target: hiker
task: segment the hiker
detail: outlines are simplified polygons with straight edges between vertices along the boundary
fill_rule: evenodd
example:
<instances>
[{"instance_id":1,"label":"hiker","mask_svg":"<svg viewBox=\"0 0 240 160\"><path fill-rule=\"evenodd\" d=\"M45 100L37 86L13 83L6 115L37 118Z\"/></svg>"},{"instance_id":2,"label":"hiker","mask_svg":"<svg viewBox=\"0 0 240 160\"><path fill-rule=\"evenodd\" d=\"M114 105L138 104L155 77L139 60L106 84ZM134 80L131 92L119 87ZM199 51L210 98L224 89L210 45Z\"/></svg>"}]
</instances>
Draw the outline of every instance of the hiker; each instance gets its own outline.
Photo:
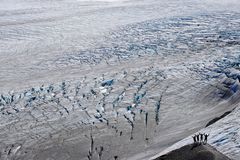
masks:
<instances>
[{"instance_id":1,"label":"hiker","mask_svg":"<svg viewBox=\"0 0 240 160\"><path fill-rule=\"evenodd\" d=\"M200 135L200 143L204 142L203 141L203 136L204 136L201 132Z\"/></svg>"},{"instance_id":2,"label":"hiker","mask_svg":"<svg viewBox=\"0 0 240 160\"><path fill-rule=\"evenodd\" d=\"M207 144L207 141L209 134L204 134L204 143Z\"/></svg>"},{"instance_id":3,"label":"hiker","mask_svg":"<svg viewBox=\"0 0 240 160\"><path fill-rule=\"evenodd\" d=\"M199 142L199 134L197 134L196 137L197 142Z\"/></svg>"},{"instance_id":4,"label":"hiker","mask_svg":"<svg viewBox=\"0 0 240 160\"><path fill-rule=\"evenodd\" d=\"M192 136L194 143L195 145L196 141L196 135Z\"/></svg>"}]
</instances>

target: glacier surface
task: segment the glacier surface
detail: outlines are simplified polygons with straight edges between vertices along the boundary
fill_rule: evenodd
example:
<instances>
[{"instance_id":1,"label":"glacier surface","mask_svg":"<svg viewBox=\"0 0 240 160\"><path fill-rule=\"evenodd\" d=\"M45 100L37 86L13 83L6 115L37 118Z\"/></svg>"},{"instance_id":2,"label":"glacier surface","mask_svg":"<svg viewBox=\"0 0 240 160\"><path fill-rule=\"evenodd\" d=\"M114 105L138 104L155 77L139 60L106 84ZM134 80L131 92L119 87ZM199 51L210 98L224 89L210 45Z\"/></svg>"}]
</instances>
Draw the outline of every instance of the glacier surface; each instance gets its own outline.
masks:
<instances>
[{"instance_id":1,"label":"glacier surface","mask_svg":"<svg viewBox=\"0 0 240 160\"><path fill-rule=\"evenodd\" d=\"M47 160L72 160L149 159L155 155L170 150L168 147L175 144L172 148L191 142L189 136L202 129L212 119L234 109L228 116L203 130L210 133L210 143L234 160L239 160L239 119L240 59L240 21L239 2L235 0L226 1L204 0L200 2L187 0L180 1L174 0L169 1L145 0L98 0L94 1L72 0L2 0L0 7L0 125L0 159L7 160Z\"/></svg>"}]
</instances>

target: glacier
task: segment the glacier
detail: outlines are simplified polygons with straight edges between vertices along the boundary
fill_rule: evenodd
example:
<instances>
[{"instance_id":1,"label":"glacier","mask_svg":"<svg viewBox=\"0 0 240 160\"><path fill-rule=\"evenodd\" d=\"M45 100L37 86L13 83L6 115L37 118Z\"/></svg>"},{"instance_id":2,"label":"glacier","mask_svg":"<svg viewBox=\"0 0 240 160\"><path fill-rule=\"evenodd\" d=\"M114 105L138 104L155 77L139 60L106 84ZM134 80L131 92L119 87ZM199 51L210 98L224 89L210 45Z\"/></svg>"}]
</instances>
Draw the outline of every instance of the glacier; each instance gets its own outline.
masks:
<instances>
[{"instance_id":1,"label":"glacier","mask_svg":"<svg viewBox=\"0 0 240 160\"><path fill-rule=\"evenodd\" d=\"M221 1L212 0L194 1L185 0L181 1L133 0L59 0L2 0L0 7L0 144L0 159L7 160L47 160L106 160L115 159L130 160L150 159L191 142L191 135L197 132L205 132L210 134L209 143L234 160L239 160L239 125L240 65L240 15L239 8L240 4L237 0ZM225 117L207 127L208 122L222 115L227 112L232 112Z\"/></svg>"}]
</instances>

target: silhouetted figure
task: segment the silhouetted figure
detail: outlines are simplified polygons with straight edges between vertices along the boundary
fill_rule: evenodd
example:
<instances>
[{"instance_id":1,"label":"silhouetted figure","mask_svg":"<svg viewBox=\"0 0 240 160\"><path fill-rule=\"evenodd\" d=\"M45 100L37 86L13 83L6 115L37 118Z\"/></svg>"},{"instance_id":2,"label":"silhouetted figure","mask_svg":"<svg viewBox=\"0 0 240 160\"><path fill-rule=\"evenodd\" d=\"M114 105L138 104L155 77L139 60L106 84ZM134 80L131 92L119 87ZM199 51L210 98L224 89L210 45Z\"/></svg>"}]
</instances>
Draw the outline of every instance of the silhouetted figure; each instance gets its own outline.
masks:
<instances>
[{"instance_id":1,"label":"silhouetted figure","mask_svg":"<svg viewBox=\"0 0 240 160\"><path fill-rule=\"evenodd\" d=\"M204 134L204 142L206 145L208 138L209 134Z\"/></svg>"},{"instance_id":2,"label":"silhouetted figure","mask_svg":"<svg viewBox=\"0 0 240 160\"><path fill-rule=\"evenodd\" d=\"M118 156L114 156L114 160L117 160Z\"/></svg>"},{"instance_id":3,"label":"silhouetted figure","mask_svg":"<svg viewBox=\"0 0 240 160\"><path fill-rule=\"evenodd\" d=\"M200 143L204 142L203 141L203 136L204 136L201 132L200 135Z\"/></svg>"},{"instance_id":4,"label":"silhouetted figure","mask_svg":"<svg viewBox=\"0 0 240 160\"><path fill-rule=\"evenodd\" d=\"M207 141L209 134L203 133L197 133L199 134L194 134L196 135L192 136L195 146L194 144L194 147L202 144L206 144L207 142Z\"/></svg>"},{"instance_id":5,"label":"silhouetted figure","mask_svg":"<svg viewBox=\"0 0 240 160\"><path fill-rule=\"evenodd\" d=\"M199 134L197 134L196 137L197 142L199 142Z\"/></svg>"},{"instance_id":6,"label":"silhouetted figure","mask_svg":"<svg viewBox=\"0 0 240 160\"><path fill-rule=\"evenodd\" d=\"M196 141L197 143L196 139L196 135L195 135L193 136L192 137L195 145Z\"/></svg>"},{"instance_id":7,"label":"silhouetted figure","mask_svg":"<svg viewBox=\"0 0 240 160\"><path fill-rule=\"evenodd\" d=\"M199 134L194 134L196 135L192 136L194 142L191 149L192 150L200 144L199 142L200 136L199 138Z\"/></svg>"}]
</instances>

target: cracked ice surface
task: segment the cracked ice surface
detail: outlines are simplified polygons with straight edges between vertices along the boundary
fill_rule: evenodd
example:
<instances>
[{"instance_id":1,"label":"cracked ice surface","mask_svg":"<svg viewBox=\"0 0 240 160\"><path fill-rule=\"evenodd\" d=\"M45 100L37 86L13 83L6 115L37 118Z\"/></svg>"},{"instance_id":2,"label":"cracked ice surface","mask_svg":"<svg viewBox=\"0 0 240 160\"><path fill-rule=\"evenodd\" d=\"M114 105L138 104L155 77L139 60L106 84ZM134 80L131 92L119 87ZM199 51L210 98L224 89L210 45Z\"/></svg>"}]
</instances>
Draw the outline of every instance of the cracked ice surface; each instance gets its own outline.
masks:
<instances>
[{"instance_id":1,"label":"cracked ice surface","mask_svg":"<svg viewBox=\"0 0 240 160\"><path fill-rule=\"evenodd\" d=\"M59 160L100 159L146 159L159 152L185 137L197 131L206 125L208 121L235 107L239 101L239 84L240 74L239 69L240 29L240 13L235 8L233 1L219 3L211 1L206 4L186 1L182 2L140 1L93 2L81 1L31 1L18 0L13 6L14 1L3 1L4 7L0 7L0 81L1 85L0 106L0 159L55 159ZM224 132L214 138L214 145L224 146L228 142ZM232 145L232 152L226 154L236 157L237 145ZM238 130L230 129L233 136L239 134ZM202 11L195 11L200 7Z\"/></svg>"}]
</instances>

